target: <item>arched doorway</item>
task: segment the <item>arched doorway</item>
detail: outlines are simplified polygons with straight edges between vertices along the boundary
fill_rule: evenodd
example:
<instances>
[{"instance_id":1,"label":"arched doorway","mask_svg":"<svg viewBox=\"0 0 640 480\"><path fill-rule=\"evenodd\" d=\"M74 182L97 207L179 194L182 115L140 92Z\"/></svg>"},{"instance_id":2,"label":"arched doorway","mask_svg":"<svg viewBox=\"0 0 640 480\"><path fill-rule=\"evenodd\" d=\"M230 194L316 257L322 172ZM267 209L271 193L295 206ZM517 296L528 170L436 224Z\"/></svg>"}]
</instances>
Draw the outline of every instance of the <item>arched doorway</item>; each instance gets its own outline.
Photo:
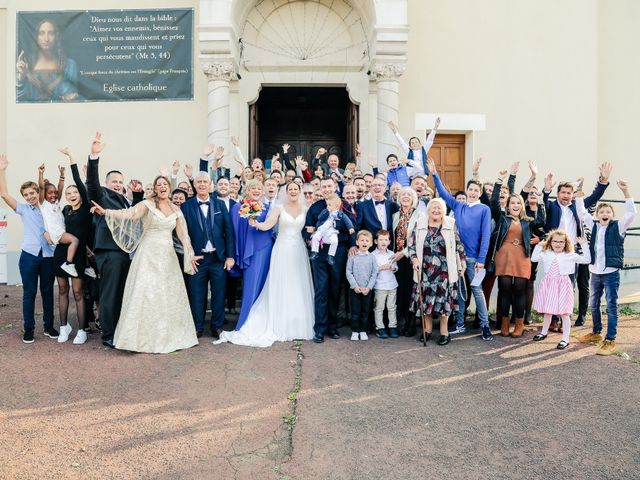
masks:
<instances>
[{"instance_id":1,"label":"arched doorway","mask_svg":"<svg viewBox=\"0 0 640 480\"><path fill-rule=\"evenodd\" d=\"M347 92L351 105L349 119L351 126L344 142L347 159L351 156L356 141L363 145L365 152L383 158L382 153L394 150L396 142L387 126L389 120L398 121L398 80L404 70L408 33L406 0L231 0L223 2L202 0L199 30L200 60L208 79L208 129L210 142L227 147L230 134L239 136L241 148L248 154L266 155L260 151L259 122L261 115L258 104L262 89L276 87L339 87Z\"/></svg>"}]
</instances>

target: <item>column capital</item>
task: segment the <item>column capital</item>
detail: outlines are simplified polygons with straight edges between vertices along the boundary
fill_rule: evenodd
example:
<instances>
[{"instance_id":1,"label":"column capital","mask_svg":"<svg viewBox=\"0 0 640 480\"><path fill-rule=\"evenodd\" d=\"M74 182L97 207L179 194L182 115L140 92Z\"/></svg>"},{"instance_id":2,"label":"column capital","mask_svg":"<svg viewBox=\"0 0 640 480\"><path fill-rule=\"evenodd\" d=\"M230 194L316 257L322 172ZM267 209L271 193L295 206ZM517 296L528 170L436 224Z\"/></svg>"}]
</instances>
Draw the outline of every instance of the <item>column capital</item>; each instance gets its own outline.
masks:
<instances>
[{"instance_id":1,"label":"column capital","mask_svg":"<svg viewBox=\"0 0 640 480\"><path fill-rule=\"evenodd\" d=\"M377 82L381 81L398 80L400 76L404 73L405 68L405 64L395 63L374 63L371 68L371 74L370 76L372 80Z\"/></svg>"},{"instance_id":2,"label":"column capital","mask_svg":"<svg viewBox=\"0 0 640 480\"><path fill-rule=\"evenodd\" d=\"M232 62L207 62L202 64L203 70L209 81L215 81L217 80L230 82L231 81L238 80L237 70Z\"/></svg>"}]
</instances>

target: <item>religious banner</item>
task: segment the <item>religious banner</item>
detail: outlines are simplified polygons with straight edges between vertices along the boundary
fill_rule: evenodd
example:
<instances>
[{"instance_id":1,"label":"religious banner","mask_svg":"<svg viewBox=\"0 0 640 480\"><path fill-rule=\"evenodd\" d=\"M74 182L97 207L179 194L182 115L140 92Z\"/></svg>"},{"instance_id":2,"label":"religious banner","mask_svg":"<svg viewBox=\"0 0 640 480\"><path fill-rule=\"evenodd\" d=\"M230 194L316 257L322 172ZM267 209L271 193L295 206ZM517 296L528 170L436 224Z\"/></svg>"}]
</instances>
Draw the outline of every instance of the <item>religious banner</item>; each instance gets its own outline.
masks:
<instances>
[{"instance_id":1,"label":"religious banner","mask_svg":"<svg viewBox=\"0 0 640 480\"><path fill-rule=\"evenodd\" d=\"M193 98L193 9L163 9L159 10L111 10L91 11L17 12L16 73L16 99L17 103L48 102L80 102L136 100L189 100Z\"/></svg>"}]
</instances>

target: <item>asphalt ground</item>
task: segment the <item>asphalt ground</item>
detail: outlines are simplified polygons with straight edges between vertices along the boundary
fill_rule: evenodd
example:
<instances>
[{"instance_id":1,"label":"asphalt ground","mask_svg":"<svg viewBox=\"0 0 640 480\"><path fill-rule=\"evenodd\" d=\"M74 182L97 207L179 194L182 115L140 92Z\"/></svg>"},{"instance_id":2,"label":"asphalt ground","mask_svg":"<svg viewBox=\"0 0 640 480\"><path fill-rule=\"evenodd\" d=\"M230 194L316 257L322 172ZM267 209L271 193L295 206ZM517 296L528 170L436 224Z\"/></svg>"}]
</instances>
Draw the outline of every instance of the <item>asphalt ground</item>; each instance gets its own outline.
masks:
<instances>
[{"instance_id":1,"label":"asphalt ground","mask_svg":"<svg viewBox=\"0 0 640 480\"><path fill-rule=\"evenodd\" d=\"M168 355L135 354L105 349L94 332L85 345L60 344L43 336L40 317L34 345L21 342L21 288L1 286L0 297L0 479L59 479L128 478L153 479L485 479L639 479L640 463L640 318L629 316L621 319L618 341L621 356L599 357L594 346L579 344L574 337L567 351L555 350L560 334L551 334L544 342L532 342L533 325L523 339L497 338L492 342L483 342L475 331L457 337L444 348L431 341L426 348L412 338L350 342L345 328L341 339L319 345L308 342L279 343L267 349L212 344L205 336L198 347ZM588 325L572 333L588 332Z\"/></svg>"}]
</instances>

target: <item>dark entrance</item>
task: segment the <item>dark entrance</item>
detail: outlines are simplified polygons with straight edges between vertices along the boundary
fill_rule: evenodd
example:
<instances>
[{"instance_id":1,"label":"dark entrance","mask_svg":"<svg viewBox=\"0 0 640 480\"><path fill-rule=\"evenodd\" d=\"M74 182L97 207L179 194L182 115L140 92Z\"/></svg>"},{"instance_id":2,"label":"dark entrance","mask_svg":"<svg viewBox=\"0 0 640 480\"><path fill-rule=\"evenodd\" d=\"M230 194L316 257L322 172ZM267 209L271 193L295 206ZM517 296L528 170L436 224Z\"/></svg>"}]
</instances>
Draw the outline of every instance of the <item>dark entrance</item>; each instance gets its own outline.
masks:
<instances>
[{"instance_id":1,"label":"dark entrance","mask_svg":"<svg viewBox=\"0 0 640 480\"><path fill-rule=\"evenodd\" d=\"M285 142L291 145L289 155L293 158L297 155L302 155L305 160L311 161L320 147L338 155L342 166L353 160L358 131L358 108L350 101L346 89L339 87L263 87L257 102L250 106L250 154L252 158L257 156L267 161L277 152L282 152L282 146Z\"/></svg>"}]
</instances>

